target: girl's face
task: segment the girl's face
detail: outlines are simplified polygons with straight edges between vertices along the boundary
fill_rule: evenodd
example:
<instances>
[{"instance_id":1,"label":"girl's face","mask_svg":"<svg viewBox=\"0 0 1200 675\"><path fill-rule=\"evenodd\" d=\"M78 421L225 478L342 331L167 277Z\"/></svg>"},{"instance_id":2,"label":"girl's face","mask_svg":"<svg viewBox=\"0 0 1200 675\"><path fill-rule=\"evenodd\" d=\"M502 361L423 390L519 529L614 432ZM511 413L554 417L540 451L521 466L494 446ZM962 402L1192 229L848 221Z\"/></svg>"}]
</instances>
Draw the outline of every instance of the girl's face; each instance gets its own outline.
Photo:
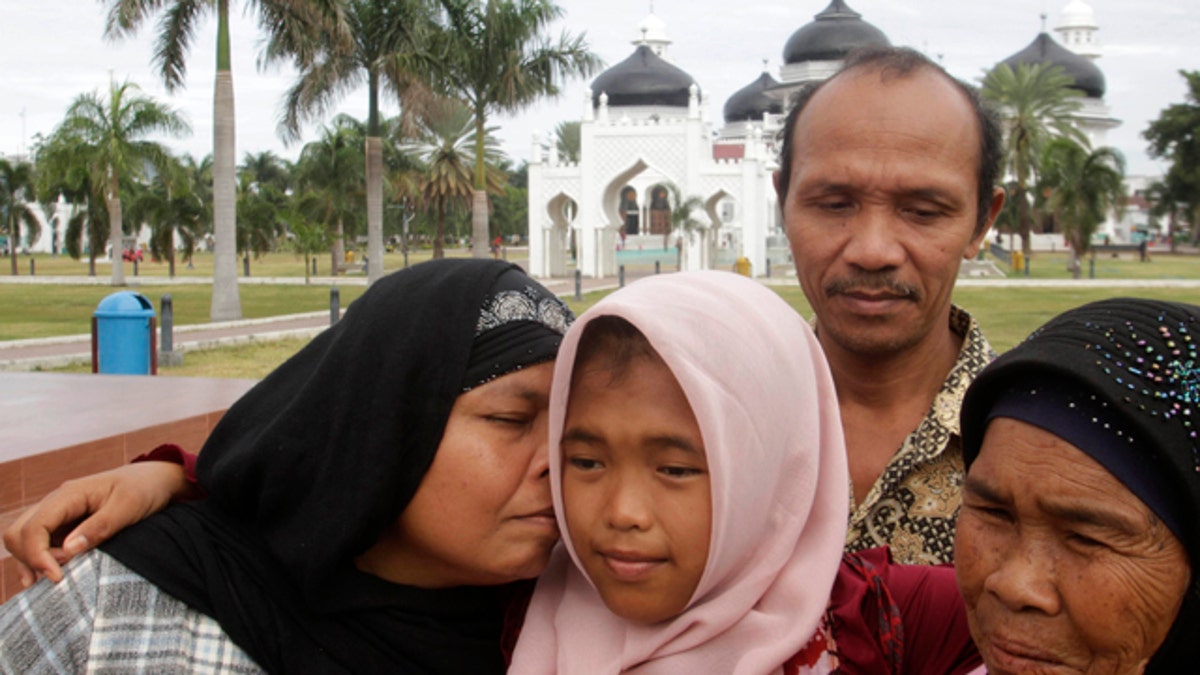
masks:
<instances>
[{"instance_id":1,"label":"girl's face","mask_svg":"<svg viewBox=\"0 0 1200 675\"><path fill-rule=\"evenodd\" d=\"M609 610L627 620L649 624L671 619L686 608L703 574L708 556L711 524L711 493L703 436L685 394L668 367L658 358L636 357L617 374L602 355L578 365L572 379L562 441L562 487L565 518L575 552Z\"/></svg>"},{"instance_id":2,"label":"girl's face","mask_svg":"<svg viewBox=\"0 0 1200 675\"><path fill-rule=\"evenodd\" d=\"M552 361L511 373L458 396L436 454L414 497L393 527L357 561L360 569L393 582L432 588L465 585L494 585L537 576L544 570L558 535L548 480L548 400L553 367Z\"/></svg>"}]
</instances>

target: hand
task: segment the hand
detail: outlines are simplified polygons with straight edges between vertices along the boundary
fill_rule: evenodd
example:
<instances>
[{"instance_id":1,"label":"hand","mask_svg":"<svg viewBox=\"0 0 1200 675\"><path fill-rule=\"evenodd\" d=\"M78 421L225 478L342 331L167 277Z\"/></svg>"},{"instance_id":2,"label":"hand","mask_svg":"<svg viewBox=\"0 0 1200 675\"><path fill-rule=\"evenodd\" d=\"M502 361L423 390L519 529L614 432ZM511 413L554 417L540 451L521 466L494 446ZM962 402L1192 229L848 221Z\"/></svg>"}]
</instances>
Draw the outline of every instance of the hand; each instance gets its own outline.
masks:
<instances>
[{"instance_id":1,"label":"hand","mask_svg":"<svg viewBox=\"0 0 1200 675\"><path fill-rule=\"evenodd\" d=\"M57 583L62 577L61 566L74 557L101 544L117 532L165 508L173 498L186 499L198 489L186 480L183 467L172 462L149 461L129 465L66 482L20 515L4 532L4 544L18 564L18 576L23 587L28 587L41 575Z\"/></svg>"}]
</instances>

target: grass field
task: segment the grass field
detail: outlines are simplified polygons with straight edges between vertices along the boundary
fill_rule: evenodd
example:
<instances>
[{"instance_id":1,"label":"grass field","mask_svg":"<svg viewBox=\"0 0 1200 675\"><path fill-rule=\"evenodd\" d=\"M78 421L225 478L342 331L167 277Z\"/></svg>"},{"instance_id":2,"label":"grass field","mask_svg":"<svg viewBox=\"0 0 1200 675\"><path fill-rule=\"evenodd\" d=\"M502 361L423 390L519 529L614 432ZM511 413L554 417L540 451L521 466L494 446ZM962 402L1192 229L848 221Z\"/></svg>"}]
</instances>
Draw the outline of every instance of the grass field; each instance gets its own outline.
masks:
<instances>
[{"instance_id":1,"label":"grass field","mask_svg":"<svg viewBox=\"0 0 1200 675\"><path fill-rule=\"evenodd\" d=\"M116 290L109 286L43 285L0 285L0 340L8 340L90 333L91 316L100 300ZM329 310L330 288L326 286L280 285L242 285L239 290L244 319ZM179 326L209 322L211 299L211 285L162 285L130 289L145 295L154 305L157 314L160 310L162 296L169 293L172 298L175 324ZM344 307L364 292L366 286L339 286L340 305Z\"/></svg>"},{"instance_id":2,"label":"grass field","mask_svg":"<svg viewBox=\"0 0 1200 675\"><path fill-rule=\"evenodd\" d=\"M35 275L60 276L73 276L88 275L88 263L86 258L78 261L64 255L37 254L32 256L22 255L18 256L18 275L29 275L31 258ZM258 259L252 257L250 261L250 273L252 277L305 277L304 258L291 253L281 252L268 254ZM176 276L184 278L211 277L213 273L213 257L211 253L196 253L192 269L188 269L185 260L176 260ZM169 277L169 264L164 261L151 261L148 257L138 265L138 276ZM404 257L401 252L384 254L384 270L395 270L404 267ZM432 251L427 249L414 250L409 254L409 265L432 258ZM317 276L328 276L330 269L330 257L326 254L317 257ZM103 278L111 276L110 263L97 261L96 276ZM446 249L447 257L468 257L470 251L466 249ZM11 264L4 258L0 263L0 274L9 274ZM127 262L124 267L126 276L133 277L133 265ZM238 274L243 274L243 261L238 258ZM350 275L361 277L361 272ZM356 262L362 262L360 255Z\"/></svg>"},{"instance_id":3,"label":"grass field","mask_svg":"<svg viewBox=\"0 0 1200 675\"><path fill-rule=\"evenodd\" d=\"M1007 350L1050 317L1084 303L1117 295L1135 295L1200 304L1200 289L1032 288L957 288L953 300L972 313L997 351ZM0 285L0 340L85 333L90 330L90 316L99 300L114 290L110 286ZM252 344L186 354L184 367L162 370L163 375L229 377L261 377L305 344L306 340L294 339ZM240 290L244 317L249 318L327 310L330 303L328 285L241 285ZM1151 263L1140 263L1133 254L1116 258L1106 257L1095 260L1096 279L1200 279L1200 256L1156 255ZM137 288L159 307L162 294L171 293L178 326L208 322L211 288L207 285L147 285ZM288 254L273 254L251 264L253 276L303 276L303 265ZM1069 279L1066 255L1041 253L1032 262L1030 279ZM60 257L36 261L38 274L79 274L81 263ZM772 287L805 317L811 317L811 310L798 286L777 286ZM343 308L366 289L362 286L338 285ZM608 293L588 293L580 303L568 298L568 303L578 314ZM188 274L211 275L211 256L202 253L196 257L196 268ZM385 270L403 267L402 255L392 253L385 260ZM142 274L165 274L165 264L149 264L138 271ZM410 263L428 258L427 252L410 256ZM466 255L466 251L453 251L450 255ZM97 274L107 273L107 268L99 267ZM1024 278L1023 274L1012 274L1012 278Z\"/></svg>"}]
</instances>

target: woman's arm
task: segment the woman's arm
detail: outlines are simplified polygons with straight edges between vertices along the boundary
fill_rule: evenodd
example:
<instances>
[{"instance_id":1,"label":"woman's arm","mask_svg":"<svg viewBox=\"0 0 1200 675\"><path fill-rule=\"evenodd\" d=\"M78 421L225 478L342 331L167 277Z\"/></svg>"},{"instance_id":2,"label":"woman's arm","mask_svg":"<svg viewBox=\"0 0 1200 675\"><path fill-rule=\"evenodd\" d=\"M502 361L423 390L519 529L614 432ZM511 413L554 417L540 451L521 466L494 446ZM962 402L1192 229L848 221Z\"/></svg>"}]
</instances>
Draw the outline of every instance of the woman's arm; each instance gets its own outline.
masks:
<instances>
[{"instance_id":1,"label":"woman's arm","mask_svg":"<svg viewBox=\"0 0 1200 675\"><path fill-rule=\"evenodd\" d=\"M133 464L66 482L20 515L4 532L4 544L18 564L18 575L23 587L28 587L41 575L57 583L62 577L61 566L74 557L97 546L122 529L163 509L173 500L195 499L204 493L194 482L194 456L168 444L136 459Z\"/></svg>"}]
</instances>

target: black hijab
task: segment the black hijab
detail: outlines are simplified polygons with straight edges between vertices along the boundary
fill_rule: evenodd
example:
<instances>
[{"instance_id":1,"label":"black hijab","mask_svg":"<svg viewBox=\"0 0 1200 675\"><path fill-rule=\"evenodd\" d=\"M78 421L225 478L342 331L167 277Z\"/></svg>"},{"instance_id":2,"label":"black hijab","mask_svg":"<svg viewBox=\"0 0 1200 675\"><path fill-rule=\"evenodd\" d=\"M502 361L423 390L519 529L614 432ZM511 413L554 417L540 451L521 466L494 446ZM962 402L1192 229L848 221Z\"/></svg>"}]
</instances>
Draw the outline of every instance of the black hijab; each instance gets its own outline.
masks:
<instances>
[{"instance_id":1,"label":"black hijab","mask_svg":"<svg viewBox=\"0 0 1200 675\"><path fill-rule=\"evenodd\" d=\"M346 316L260 382L229 409L204 446L198 462L199 481L210 493L204 501L176 506L122 533L103 549L159 587L219 621L227 635L270 672L504 672L499 643L504 609L513 589L509 586L428 590L392 584L358 571L352 564L404 510L432 462L455 399L462 391L517 369L552 359L571 315L564 304L514 266L497 261L443 260L421 264L381 279L347 310Z\"/></svg>"},{"instance_id":2,"label":"black hijab","mask_svg":"<svg viewBox=\"0 0 1200 675\"><path fill-rule=\"evenodd\" d=\"M1147 674L1191 672L1200 660L1200 521L1200 307L1179 303L1127 298L1119 298L1090 303L1057 316L987 367L972 384L965 396L961 414L964 459L968 468L978 456L988 422L999 407L1013 412L1013 395L1025 396L1025 412L1016 415L1070 441L1095 459L1160 516L1182 542L1191 563L1191 583L1171 631L1148 665ZM1067 402L1050 412L1058 400ZM1029 406L1030 394L1038 403Z\"/></svg>"}]
</instances>

